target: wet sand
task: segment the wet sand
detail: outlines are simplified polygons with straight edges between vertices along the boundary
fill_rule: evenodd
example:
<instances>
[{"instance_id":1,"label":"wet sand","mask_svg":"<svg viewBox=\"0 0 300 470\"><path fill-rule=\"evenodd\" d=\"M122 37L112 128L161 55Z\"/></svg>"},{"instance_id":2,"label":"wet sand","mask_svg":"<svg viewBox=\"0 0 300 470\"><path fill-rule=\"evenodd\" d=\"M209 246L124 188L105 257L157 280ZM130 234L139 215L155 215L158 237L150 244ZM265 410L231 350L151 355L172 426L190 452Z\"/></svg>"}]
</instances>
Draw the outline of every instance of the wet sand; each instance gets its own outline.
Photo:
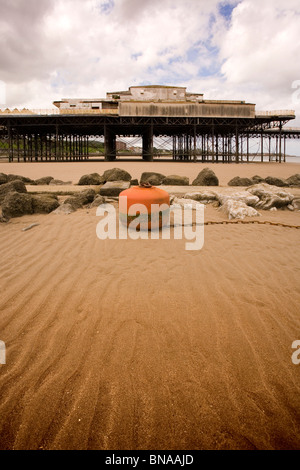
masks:
<instances>
[{"instance_id":1,"label":"wet sand","mask_svg":"<svg viewBox=\"0 0 300 470\"><path fill-rule=\"evenodd\" d=\"M68 216L48 215L25 216L0 225L1 260L0 338L7 345L7 365L0 365L0 449L105 449L110 450L155 449L159 450L226 449L300 449L300 367L292 363L292 343L300 337L300 230L288 227L250 224L205 225L205 244L201 251L185 251L185 240L99 240L96 236L96 209L84 209ZM205 165L195 164L141 164L133 166L116 163L1 165L0 171L38 178L49 174L60 179L77 181L81 175L97 171L101 174L109 166L125 167L135 178L149 169L167 174L197 175ZM287 177L299 172L299 165L211 165L224 186L233 176L269 175ZM275 213L264 212L260 220L300 226L300 212L279 211ZM204 221L225 221L224 215L208 205ZM27 232L21 230L33 223L40 224Z\"/></svg>"}]
</instances>

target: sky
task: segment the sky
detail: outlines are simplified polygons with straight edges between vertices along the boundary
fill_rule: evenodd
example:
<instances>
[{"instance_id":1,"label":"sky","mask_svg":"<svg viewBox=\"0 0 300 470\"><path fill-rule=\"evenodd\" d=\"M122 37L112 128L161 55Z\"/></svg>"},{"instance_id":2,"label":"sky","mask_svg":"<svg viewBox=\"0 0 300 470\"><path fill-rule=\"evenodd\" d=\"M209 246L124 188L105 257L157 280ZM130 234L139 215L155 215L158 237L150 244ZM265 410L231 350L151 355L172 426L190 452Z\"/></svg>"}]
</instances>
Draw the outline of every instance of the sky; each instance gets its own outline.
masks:
<instances>
[{"instance_id":1,"label":"sky","mask_svg":"<svg viewBox=\"0 0 300 470\"><path fill-rule=\"evenodd\" d=\"M10 107L51 108L53 101L63 98L104 98L107 92L127 90L132 85L165 85L186 86L188 92L203 93L205 99L237 99L256 104L256 110L294 109L298 118L288 126L300 126L300 0L294 0L64 0L0 0L0 102L0 107Z\"/></svg>"}]
</instances>

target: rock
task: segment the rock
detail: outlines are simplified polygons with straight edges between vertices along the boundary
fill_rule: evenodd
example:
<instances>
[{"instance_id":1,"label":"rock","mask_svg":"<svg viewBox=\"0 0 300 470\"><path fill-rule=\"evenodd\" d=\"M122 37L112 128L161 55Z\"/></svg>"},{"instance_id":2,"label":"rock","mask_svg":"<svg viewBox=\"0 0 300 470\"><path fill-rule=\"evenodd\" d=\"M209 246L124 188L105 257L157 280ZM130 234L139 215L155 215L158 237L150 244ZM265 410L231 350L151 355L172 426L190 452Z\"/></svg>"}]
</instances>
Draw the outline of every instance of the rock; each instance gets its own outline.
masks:
<instances>
[{"instance_id":1,"label":"rock","mask_svg":"<svg viewBox=\"0 0 300 470\"><path fill-rule=\"evenodd\" d=\"M2 173L0 173L0 185L6 184L8 181L8 176L6 174Z\"/></svg>"},{"instance_id":2,"label":"rock","mask_svg":"<svg viewBox=\"0 0 300 470\"><path fill-rule=\"evenodd\" d=\"M54 178L50 176L46 176L48 177L45 177L35 180L35 184L38 185L49 185L50 183Z\"/></svg>"},{"instance_id":3,"label":"rock","mask_svg":"<svg viewBox=\"0 0 300 470\"><path fill-rule=\"evenodd\" d=\"M299 211L300 209L300 198L297 197L293 200L292 204L294 208L294 209Z\"/></svg>"},{"instance_id":4,"label":"rock","mask_svg":"<svg viewBox=\"0 0 300 470\"><path fill-rule=\"evenodd\" d=\"M148 183L154 186L158 186L162 184L163 180L165 179L165 175L159 174L161 173L149 172L144 172L141 177L141 183Z\"/></svg>"},{"instance_id":5,"label":"rock","mask_svg":"<svg viewBox=\"0 0 300 470\"><path fill-rule=\"evenodd\" d=\"M130 181L117 181L113 182L107 182L100 190L100 196L117 197L123 191L129 188L130 186Z\"/></svg>"},{"instance_id":6,"label":"rock","mask_svg":"<svg viewBox=\"0 0 300 470\"><path fill-rule=\"evenodd\" d=\"M234 219L243 219L246 217L256 217L261 215L252 207L250 207L243 202L237 200L229 199L221 206L220 210L226 214L228 216L229 220Z\"/></svg>"},{"instance_id":7,"label":"rock","mask_svg":"<svg viewBox=\"0 0 300 470\"><path fill-rule=\"evenodd\" d=\"M247 178L242 178L238 176L228 182L228 186L242 186L246 187L251 186L253 185L253 181L251 179Z\"/></svg>"},{"instance_id":8,"label":"rock","mask_svg":"<svg viewBox=\"0 0 300 470\"><path fill-rule=\"evenodd\" d=\"M268 177L266 178L265 179L265 183L266 183L273 186L282 187L288 187L289 185L286 181L280 178L274 177Z\"/></svg>"},{"instance_id":9,"label":"rock","mask_svg":"<svg viewBox=\"0 0 300 470\"><path fill-rule=\"evenodd\" d=\"M291 186L296 186L300 187L300 174L297 174L293 175L286 180L287 183Z\"/></svg>"},{"instance_id":10,"label":"rock","mask_svg":"<svg viewBox=\"0 0 300 470\"><path fill-rule=\"evenodd\" d=\"M101 185L105 183L105 179L97 173L95 173L91 174L85 175L81 177L79 183L78 181L78 185L84 186L89 185Z\"/></svg>"},{"instance_id":11,"label":"rock","mask_svg":"<svg viewBox=\"0 0 300 470\"><path fill-rule=\"evenodd\" d=\"M40 195L33 195L32 198L32 202L33 212L36 213L46 214L50 213L59 207L59 204L57 196L53 195L44 194Z\"/></svg>"},{"instance_id":12,"label":"rock","mask_svg":"<svg viewBox=\"0 0 300 470\"><path fill-rule=\"evenodd\" d=\"M164 178L164 179L162 183L163 185L178 186L189 186L189 178L187 177L175 175L171 175Z\"/></svg>"},{"instance_id":13,"label":"rock","mask_svg":"<svg viewBox=\"0 0 300 470\"><path fill-rule=\"evenodd\" d=\"M93 207L97 207L105 203L106 201L104 197L98 195L94 200L91 205L90 207L93 208Z\"/></svg>"},{"instance_id":14,"label":"rock","mask_svg":"<svg viewBox=\"0 0 300 470\"><path fill-rule=\"evenodd\" d=\"M117 168L113 168L113 169L108 170L103 173L103 180L104 178L105 182L124 181L131 181L132 178L130 174L126 171L122 169Z\"/></svg>"},{"instance_id":15,"label":"rock","mask_svg":"<svg viewBox=\"0 0 300 470\"><path fill-rule=\"evenodd\" d=\"M275 212L277 211L277 208L276 207L272 207L270 210L270 211Z\"/></svg>"},{"instance_id":16,"label":"rock","mask_svg":"<svg viewBox=\"0 0 300 470\"><path fill-rule=\"evenodd\" d=\"M174 207L187 208L196 209L197 205L200 205L201 203L197 201L191 199L179 198L175 197L172 202L172 206Z\"/></svg>"},{"instance_id":17,"label":"rock","mask_svg":"<svg viewBox=\"0 0 300 470\"><path fill-rule=\"evenodd\" d=\"M9 221L9 219L5 218L1 213L0 216L0 223L8 223Z\"/></svg>"},{"instance_id":18,"label":"rock","mask_svg":"<svg viewBox=\"0 0 300 470\"><path fill-rule=\"evenodd\" d=\"M26 184L31 184L35 185L36 183L32 179L18 175L9 174L7 177L8 181L9 182L10 182L14 181L19 180Z\"/></svg>"},{"instance_id":19,"label":"rock","mask_svg":"<svg viewBox=\"0 0 300 470\"><path fill-rule=\"evenodd\" d=\"M242 192L238 192L230 194L218 194L217 197L220 204L220 205L224 205L228 200L233 200L237 201L242 202L248 206L250 206L254 207L258 204L260 200L258 196L252 194L247 191L240 191Z\"/></svg>"},{"instance_id":20,"label":"rock","mask_svg":"<svg viewBox=\"0 0 300 470\"><path fill-rule=\"evenodd\" d=\"M293 211L295 210L294 206L291 204L290 203L287 207L288 210Z\"/></svg>"},{"instance_id":21,"label":"rock","mask_svg":"<svg viewBox=\"0 0 300 470\"><path fill-rule=\"evenodd\" d=\"M50 186L53 185L51 186L67 185L72 185L72 182L71 181L65 182L60 180L52 179L49 184Z\"/></svg>"},{"instance_id":22,"label":"rock","mask_svg":"<svg viewBox=\"0 0 300 470\"><path fill-rule=\"evenodd\" d=\"M258 197L260 201L256 204L256 208L264 209L265 210L269 210L273 207L280 208L287 206L293 202L294 196L286 191L275 186L272 186L266 183L261 183L250 188L248 188L248 192Z\"/></svg>"},{"instance_id":23,"label":"rock","mask_svg":"<svg viewBox=\"0 0 300 470\"><path fill-rule=\"evenodd\" d=\"M212 201L216 201L218 197L216 193L209 191L201 191L203 192L188 193L184 195L184 199L189 199L194 200L199 202L208 201L206 202Z\"/></svg>"},{"instance_id":24,"label":"rock","mask_svg":"<svg viewBox=\"0 0 300 470\"><path fill-rule=\"evenodd\" d=\"M10 192L5 198L2 205L2 214L4 218L9 219L15 217L20 217L24 215L33 213L32 196L28 194L15 192Z\"/></svg>"},{"instance_id":25,"label":"rock","mask_svg":"<svg viewBox=\"0 0 300 470\"><path fill-rule=\"evenodd\" d=\"M198 174L197 178L193 181L192 185L195 186L219 186L219 181L213 170L209 169L210 168L205 168Z\"/></svg>"},{"instance_id":26,"label":"rock","mask_svg":"<svg viewBox=\"0 0 300 470\"><path fill-rule=\"evenodd\" d=\"M132 179L130 183L131 186L138 186L139 184L138 179Z\"/></svg>"},{"instance_id":27,"label":"rock","mask_svg":"<svg viewBox=\"0 0 300 470\"><path fill-rule=\"evenodd\" d=\"M0 187L0 204L3 202L6 196L7 195L12 192L24 193L28 193L25 184L20 180L14 180L14 181L4 184L3 183Z\"/></svg>"},{"instance_id":28,"label":"rock","mask_svg":"<svg viewBox=\"0 0 300 470\"><path fill-rule=\"evenodd\" d=\"M256 175L251 178L254 184L257 184L265 181L264 178L261 177L257 175Z\"/></svg>"},{"instance_id":29,"label":"rock","mask_svg":"<svg viewBox=\"0 0 300 470\"><path fill-rule=\"evenodd\" d=\"M87 189L73 196L67 198L64 202L64 204L69 204L76 210L83 207L85 205L89 204L93 202L95 197L95 191L91 189Z\"/></svg>"},{"instance_id":30,"label":"rock","mask_svg":"<svg viewBox=\"0 0 300 470\"><path fill-rule=\"evenodd\" d=\"M55 211L51 212L56 215L68 215L76 211L72 205L68 204L61 204Z\"/></svg>"}]
</instances>

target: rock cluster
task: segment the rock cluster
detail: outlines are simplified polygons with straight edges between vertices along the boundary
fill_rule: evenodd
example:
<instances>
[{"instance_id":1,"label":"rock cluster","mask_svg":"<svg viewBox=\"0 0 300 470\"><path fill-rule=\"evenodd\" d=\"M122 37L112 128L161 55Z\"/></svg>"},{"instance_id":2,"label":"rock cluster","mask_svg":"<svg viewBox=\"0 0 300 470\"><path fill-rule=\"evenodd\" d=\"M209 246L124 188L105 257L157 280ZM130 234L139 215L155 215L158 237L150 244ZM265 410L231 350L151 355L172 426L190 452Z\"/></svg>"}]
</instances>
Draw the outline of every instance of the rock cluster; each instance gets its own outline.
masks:
<instances>
[{"instance_id":1,"label":"rock cluster","mask_svg":"<svg viewBox=\"0 0 300 470\"><path fill-rule=\"evenodd\" d=\"M238 176L235 177L228 182L228 186L243 186L247 187L256 184L262 183L266 183L272 186L281 187L300 187L300 174L296 174L286 179L275 177L269 176L265 178L259 177L261 176L256 175L251 178L242 178Z\"/></svg>"}]
</instances>

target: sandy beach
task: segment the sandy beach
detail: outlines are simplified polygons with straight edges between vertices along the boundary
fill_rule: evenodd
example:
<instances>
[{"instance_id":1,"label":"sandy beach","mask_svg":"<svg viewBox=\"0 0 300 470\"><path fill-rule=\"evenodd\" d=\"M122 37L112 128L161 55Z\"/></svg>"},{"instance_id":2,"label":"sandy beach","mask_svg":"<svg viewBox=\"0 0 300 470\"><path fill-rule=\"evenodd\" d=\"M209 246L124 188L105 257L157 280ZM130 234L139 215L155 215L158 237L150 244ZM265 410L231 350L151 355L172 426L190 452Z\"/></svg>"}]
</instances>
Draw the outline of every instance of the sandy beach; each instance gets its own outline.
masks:
<instances>
[{"instance_id":1,"label":"sandy beach","mask_svg":"<svg viewBox=\"0 0 300 470\"><path fill-rule=\"evenodd\" d=\"M218 224L205 226L205 242L202 251L185 251L185 240L99 240L96 235L96 209L85 208L69 215L28 215L0 225L1 266L0 275L0 338L7 346L7 364L0 366L0 449L190 450L199 449L300 449L300 366L292 363L292 343L300 338L300 230L292 227L300 225L300 212L280 211L274 212L262 211L261 222L270 221L288 226L261 224ZM102 174L107 168L124 168L136 179L146 170L188 176L191 182L204 167L212 168L224 187L232 177L273 176L285 178L300 172L300 164L226 164L118 162L78 163L0 164L0 172L26 176L34 179L49 175L76 184L82 175L95 172ZM224 215L209 204L205 213L205 222L226 222ZM21 230L33 223L39 224L27 233Z\"/></svg>"}]
</instances>

